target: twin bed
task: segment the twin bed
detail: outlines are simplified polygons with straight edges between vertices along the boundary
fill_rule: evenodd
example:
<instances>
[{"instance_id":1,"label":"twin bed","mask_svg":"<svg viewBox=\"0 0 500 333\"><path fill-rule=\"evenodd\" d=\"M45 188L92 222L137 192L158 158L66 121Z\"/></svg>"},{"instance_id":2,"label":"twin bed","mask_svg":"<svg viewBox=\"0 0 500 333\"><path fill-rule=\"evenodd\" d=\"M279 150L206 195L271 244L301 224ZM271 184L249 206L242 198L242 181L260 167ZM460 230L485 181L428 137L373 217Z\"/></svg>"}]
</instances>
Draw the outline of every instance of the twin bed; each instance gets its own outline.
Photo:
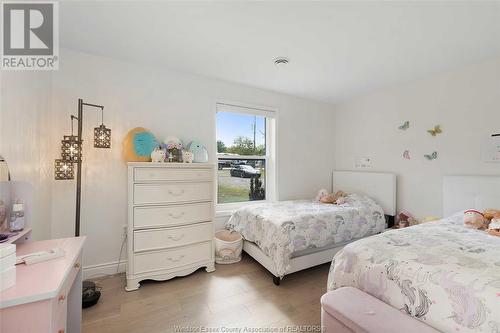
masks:
<instances>
[{"instance_id":1,"label":"twin bed","mask_svg":"<svg viewBox=\"0 0 500 333\"><path fill-rule=\"evenodd\" d=\"M392 230L376 236L360 240L347 246L336 255L332 262L328 282L328 289L332 290L344 287L354 287L371 295L440 331L447 332L500 332L500 238L489 235L483 231L468 229L463 226L463 210L470 208L483 209L500 206L500 177L468 177L454 176L444 178L443 195L444 213L447 218L399 230Z\"/></svg>"},{"instance_id":2,"label":"twin bed","mask_svg":"<svg viewBox=\"0 0 500 333\"><path fill-rule=\"evenodd\" d=\"M238 210L233 214L227 224L228 229L239 231L245 239L243 249L273 274L273 282L278 285L285 275L331 261L334 255L347 244L362 238L383 232L387 219L391 220L396 210L396 178L394 174L341 171L334 171L333 176L333 189L349 193L346 204L340 205L324 204L310 200L255 204Z\"/></svg>"}]
</instances>

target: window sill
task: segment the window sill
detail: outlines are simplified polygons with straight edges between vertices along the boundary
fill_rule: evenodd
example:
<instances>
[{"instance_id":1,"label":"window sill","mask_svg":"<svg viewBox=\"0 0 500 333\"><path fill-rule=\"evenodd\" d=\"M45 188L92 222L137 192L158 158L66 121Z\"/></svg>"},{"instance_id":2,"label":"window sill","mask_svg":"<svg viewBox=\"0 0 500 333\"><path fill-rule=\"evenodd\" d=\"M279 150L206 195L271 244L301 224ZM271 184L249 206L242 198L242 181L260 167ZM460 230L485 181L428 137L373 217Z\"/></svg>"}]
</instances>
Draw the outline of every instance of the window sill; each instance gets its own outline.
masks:
<instances>
[{"instance_id":1,"label":"window sill","mask_svg":"<svg viewBox=\"0 0 500 333\"><path fill-rule=\"evenodd\" d=\"M267 200L260 200L258 201L252 201L236 203L223 204L219 204L216 206L216 210L215 217L229 217L237 210L243 207L245 207L253 204L270 202Z\"/></svg>"},{"instance_id":2,"label":"window sill","mask_svg":"<svg viewBox=\"0 0 500 333\"><path fill-rule=\"evenodd\" d=\"M236 209L230 210L224 210L220 209L222 210L216 210L215 215L216 218L226 217L230 217L233 213L235 210Z\"/></svg>"}]
</instances>

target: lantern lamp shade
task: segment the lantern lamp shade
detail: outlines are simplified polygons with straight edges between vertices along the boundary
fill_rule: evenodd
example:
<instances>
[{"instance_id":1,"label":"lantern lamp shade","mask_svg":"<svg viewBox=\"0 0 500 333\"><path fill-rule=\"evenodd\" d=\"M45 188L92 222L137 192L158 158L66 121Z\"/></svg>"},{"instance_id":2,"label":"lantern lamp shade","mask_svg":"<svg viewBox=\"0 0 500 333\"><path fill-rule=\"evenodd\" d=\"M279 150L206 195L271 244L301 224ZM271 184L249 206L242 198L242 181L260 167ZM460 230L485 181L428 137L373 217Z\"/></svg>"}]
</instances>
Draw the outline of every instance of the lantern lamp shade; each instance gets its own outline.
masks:
<instances>
[{"instance_id":1,"label":"lantern lamp shade","mask_svg":"<svg viewBox=\"0 0 500 333\"><path fill-rule=\"evenodd\" d=\"M61 157L63 161L77 163L82 161L82 142L78 140L77 136L72 135L70 136L64 136L61 142Z\"/></svg>"},{"instance_id":2,"label":"lantern lamp shade","mask_svg":"<svg viewBox=\"0 0 500 333\"><path fill-rule=\"evenodd\" d=\"M98 127L94 128L94 147L97 148L111 148L111 129L107 128L106 128L104 124L102 124Z\"/></svg>"},{"instance_id":3,"label":"lantern lamp shade","mask_svg":"<svg viewBox=\"0 0 500 333\"><path fill-rule=\"evenodd\" d=\"M73 162L67 161L65 161L61 159L56 159L55 162L55 180L69 180L74 179L74 166Z\"/></svg>"}]
</instances>

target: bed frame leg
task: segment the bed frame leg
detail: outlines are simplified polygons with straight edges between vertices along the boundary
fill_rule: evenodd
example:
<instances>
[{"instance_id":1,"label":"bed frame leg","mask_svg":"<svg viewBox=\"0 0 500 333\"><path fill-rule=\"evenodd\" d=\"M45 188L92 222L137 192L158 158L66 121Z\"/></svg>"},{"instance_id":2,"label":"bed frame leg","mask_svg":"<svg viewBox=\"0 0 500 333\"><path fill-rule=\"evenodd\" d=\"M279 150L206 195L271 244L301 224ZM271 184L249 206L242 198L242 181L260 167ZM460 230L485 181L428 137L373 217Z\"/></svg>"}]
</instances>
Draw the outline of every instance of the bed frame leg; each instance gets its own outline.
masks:
<instances>
[{"instance_id":1,"label":"bed frame leg","mask_svg":"<svg viewBox=\"0 0 500 333\"><path fill-rule=\"evenodd\" d=\"M279 277L273 276L273 283L277 286L281 285L280 284L281 279Z\"/></svg>"}]
</instances>

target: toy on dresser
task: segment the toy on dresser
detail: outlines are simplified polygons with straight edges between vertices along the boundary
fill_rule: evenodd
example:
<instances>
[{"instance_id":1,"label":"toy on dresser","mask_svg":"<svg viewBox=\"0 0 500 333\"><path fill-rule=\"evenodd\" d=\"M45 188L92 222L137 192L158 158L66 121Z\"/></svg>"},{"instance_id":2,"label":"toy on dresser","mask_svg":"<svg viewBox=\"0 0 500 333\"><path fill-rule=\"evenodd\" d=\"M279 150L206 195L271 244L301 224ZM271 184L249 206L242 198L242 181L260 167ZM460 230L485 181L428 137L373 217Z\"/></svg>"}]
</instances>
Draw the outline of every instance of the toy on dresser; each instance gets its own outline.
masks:
<instances>
[{"instance_id":1,"label":"toy on dresser","mask_svg":"<svg viewBox=\"0 0 500 333\"><path fill-rule=\"evenodd\" d=\"M4 290L13 286L16 282L16 244L0 244L0 291Z\"/></svg>"},{"instance_id":2,"label":"toy on dresser","mask_svg":"<svg viewBox=\"0 0 500 333\"><path fill-rule=\"evenodd\" d=\"M162 149L161 146L157 146L153 151L151 154L151 159L153 163L160 163L165 162L166 156L166 150Z\"/></svg>"}]
</instances>

